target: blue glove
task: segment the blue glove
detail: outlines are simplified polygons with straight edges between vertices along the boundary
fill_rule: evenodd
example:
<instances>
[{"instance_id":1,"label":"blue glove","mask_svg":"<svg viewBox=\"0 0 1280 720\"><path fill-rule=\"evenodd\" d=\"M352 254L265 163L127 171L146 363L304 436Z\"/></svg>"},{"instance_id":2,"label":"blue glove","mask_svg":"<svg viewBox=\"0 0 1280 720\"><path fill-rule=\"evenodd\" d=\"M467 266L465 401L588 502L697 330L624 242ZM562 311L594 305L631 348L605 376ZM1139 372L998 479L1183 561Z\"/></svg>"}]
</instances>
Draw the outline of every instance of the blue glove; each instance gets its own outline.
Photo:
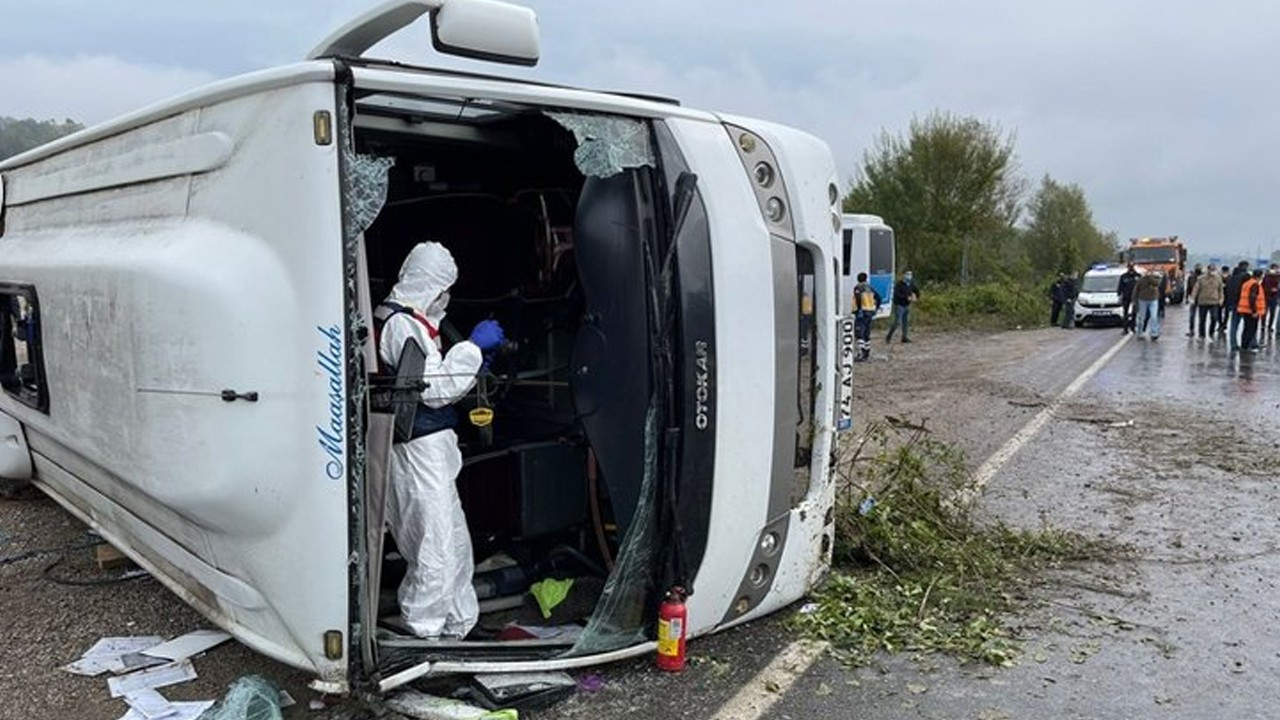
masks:
<instances>
[{"instance_id":1,"label":"blue glove","mask_svg":"<svg viewBox=\"0 0 1280 720\"><path fill-rule=\"evenodd\" d=\"M495 320L487 319L477 324L470 335L470 341L477 345L481 351L487 353L497 349L505 342L505 335L499 323Z\"/></svg>"}]
</instances>

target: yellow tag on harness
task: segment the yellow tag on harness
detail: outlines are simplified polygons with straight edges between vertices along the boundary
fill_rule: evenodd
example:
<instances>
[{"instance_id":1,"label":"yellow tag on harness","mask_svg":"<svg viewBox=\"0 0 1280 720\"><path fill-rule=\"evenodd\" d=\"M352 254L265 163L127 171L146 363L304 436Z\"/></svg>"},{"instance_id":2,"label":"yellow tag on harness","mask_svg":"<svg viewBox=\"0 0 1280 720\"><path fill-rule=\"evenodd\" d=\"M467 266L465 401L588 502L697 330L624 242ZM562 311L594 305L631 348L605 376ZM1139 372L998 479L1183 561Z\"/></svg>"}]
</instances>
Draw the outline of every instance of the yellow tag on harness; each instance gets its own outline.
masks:
<instances>
[{"instance_id":1,"label":"yellow tag on harness","mask_svg":"<svg viewBox=\"0 0 1280 720\"><path fill-rule=\"evenodd\" d=\"M493 410L489 408L479 407L472 409L469 413L469 419L473 426L482 428L489 426L492 422L494 415Z\"/></svg>"}]
</instances>

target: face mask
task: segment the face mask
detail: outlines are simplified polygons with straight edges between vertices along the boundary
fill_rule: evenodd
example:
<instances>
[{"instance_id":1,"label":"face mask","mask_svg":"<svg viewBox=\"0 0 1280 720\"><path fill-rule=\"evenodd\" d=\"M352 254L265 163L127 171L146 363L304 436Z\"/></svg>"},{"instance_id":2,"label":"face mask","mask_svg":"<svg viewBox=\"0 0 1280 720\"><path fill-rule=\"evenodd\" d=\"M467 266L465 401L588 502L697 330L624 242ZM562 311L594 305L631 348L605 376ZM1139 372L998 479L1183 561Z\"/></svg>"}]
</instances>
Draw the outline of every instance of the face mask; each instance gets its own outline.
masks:
<instances>
[{"instance_id":1,"label":"face mask","mask_svg":"<svg viewBox=\"0 0 1280 720\"><path fill-rule=\"evenodd\" d=\"M914 276L910 273L906 273L903 277L908 282L912 281L913 277Z\"/></svg>"},{"instance_id":2,"label":"face mask","mask_svg":"<svg viewBox=\"0 0 1280 720\"><path fill-rule=\"evenodd\" d=\"M443 316L451 297L447 291L442 293L425 309L425 313L429 316Z\"/></svg>"}]
</instances>

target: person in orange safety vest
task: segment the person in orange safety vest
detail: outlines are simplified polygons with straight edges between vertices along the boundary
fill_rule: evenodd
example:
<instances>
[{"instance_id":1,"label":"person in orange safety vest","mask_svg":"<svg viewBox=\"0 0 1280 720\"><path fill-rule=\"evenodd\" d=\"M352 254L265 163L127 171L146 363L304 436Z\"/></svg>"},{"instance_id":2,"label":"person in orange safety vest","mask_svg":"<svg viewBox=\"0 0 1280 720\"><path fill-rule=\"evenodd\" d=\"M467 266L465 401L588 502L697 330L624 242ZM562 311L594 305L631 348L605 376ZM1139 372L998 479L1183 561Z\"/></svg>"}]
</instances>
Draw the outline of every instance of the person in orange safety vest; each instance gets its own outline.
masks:
<instances>
[{"instance_id":1,"label":"person in orange safety vest","mask_svg":"<svg viewBox=\"0 0 1280 720\"><path fill-rule=\"evenodd\" d=\"M1263 272L1260 267L1253 271L1252 276L1245 280L1241 286L1239 300L1237 304L1236 311L1242 318L1244 326L1240 346L1244 351L1257 352L1259 348L1258 335L1259 322L1266 316L1266 295L1261 282Z\"/></svg>"}]
</instances>

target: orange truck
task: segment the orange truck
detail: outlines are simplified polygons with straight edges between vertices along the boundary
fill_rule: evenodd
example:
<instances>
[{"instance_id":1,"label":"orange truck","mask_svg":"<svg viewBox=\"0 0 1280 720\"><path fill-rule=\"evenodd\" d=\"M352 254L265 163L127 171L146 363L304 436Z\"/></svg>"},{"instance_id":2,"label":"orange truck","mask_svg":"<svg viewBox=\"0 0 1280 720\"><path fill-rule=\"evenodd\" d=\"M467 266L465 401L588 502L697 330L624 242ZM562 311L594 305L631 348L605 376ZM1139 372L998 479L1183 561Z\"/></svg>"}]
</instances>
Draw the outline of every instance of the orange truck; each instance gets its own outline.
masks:
<instances>
[{"instance_id":1,"label":"orange truck","mask_svg":"<svg viewBox=\"0 0 1280 720\"><path fill-rule=\"evenodd\" d=\"M1187 251L1184 244L1175 235L1166 237L1150 237L1132 238L1124 259L1143 272L1161 271L1168 280L1166 294L1166 299L1173 304L1180 304L1185 298L1185 289Z\"/></svg>"}]
</instances>

